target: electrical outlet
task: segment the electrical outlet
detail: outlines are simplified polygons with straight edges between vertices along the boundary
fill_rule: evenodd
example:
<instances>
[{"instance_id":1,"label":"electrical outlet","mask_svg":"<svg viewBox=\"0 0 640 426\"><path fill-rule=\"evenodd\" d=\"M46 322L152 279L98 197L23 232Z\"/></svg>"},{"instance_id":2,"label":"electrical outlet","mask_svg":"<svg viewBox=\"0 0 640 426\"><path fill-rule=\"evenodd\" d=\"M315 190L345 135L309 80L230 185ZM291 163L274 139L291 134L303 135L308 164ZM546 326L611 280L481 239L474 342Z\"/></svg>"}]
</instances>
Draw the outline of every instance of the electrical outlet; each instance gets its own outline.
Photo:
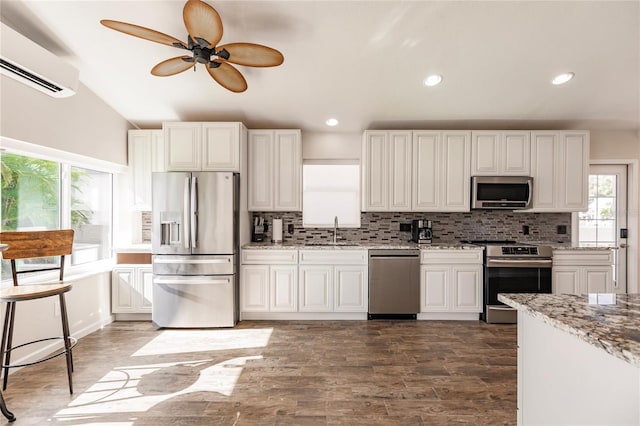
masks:
<instances>
[{"instance_id":1,"label":"electrical outlet","mask_svg":"<svg viewBox=\"0 0 640 426\"><path fill-rule=\"evenodd\" d=\"M522 227L522 231L523 235L529 235L530 231L530 227L527 225L523 225Z\"/></svg>"},{"instance_id":2,"label":"electrical outlet","mask_svg":"<svg viewBox=\"0 0 640 426\"><path fill-rule=\"evenodd\" d=\"M398 229L402 232L411 232L411 224L409 223L400 223L400 228Z\"/></svg>"},{"instance_id":3,"label":"electrical outlet","mask_svg":"<svg viewBox=\"0 0 640 426\"><path fill-rule=\"evenodd\" d=\"M560 235L567 234L567 226L565 225L557 225L557 234L562 234Z\"/></svg>"},{"instance_id":4,"label":"electrical outlet","mask_svg":"<svg viewBox=\"0 0 640 426\"><path fill-rule=\"evenodd\" d=\"M60 317L60 306L59 301L55 301L54 304L54 317Z\"/></svg>"},{"instance_id":5,"label":"electrical outlet","mask_svg":"<svg viewBox=\"0 0 640 426\"><path fill-rule=\"evenodd\" d=\"M292 235L294 232L294 225L292 224L288 224L287 228L288 234Z\"/></svg>"}]
</instances>

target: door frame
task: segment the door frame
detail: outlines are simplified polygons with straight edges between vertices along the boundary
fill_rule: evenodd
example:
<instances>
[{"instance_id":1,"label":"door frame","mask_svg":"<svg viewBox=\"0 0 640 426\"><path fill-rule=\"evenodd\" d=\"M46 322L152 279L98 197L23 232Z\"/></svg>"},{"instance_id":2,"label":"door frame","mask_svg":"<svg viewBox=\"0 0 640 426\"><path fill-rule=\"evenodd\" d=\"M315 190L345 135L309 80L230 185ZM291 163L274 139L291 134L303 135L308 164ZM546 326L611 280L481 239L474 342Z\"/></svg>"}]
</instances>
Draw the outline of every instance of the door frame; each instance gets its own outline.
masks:
<instances>
[{"instance_id":1,"label":"door frame","mask_svg":"<svg viewBox=\"0 0 640 426\"><path fill-rule=\"evenodd\" d=\"M638 247L638 232L640 228L639 201L639 193L640 189L639 182L639 160L635 159L612 159L608 160L600 159L593 159L589 161L590 165L627 165L627 226L629 237L627 240L627 293L636 293L640 292L638 280L638 264L640 261ZM572 214L572 245L578 245L578 234L577 214Z\"/></svg>"}]
</instances>

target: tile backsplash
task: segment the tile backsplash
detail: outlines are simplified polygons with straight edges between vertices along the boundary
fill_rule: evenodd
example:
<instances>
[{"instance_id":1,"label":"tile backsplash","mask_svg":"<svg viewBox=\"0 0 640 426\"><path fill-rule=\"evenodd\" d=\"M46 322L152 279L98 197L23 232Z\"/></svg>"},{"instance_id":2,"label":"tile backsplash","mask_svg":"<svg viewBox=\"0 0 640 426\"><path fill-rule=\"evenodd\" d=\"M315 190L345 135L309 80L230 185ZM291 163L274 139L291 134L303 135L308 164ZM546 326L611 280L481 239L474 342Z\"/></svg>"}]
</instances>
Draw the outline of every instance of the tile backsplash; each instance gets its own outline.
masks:
<instances>
[{"instance_id":1,"label":"tile backsplash","mask_svg":"<svg viewBox=\"0 0 640 426\"><path fill-rule=\"evenodd\" d=\"M151 243L152 235L152 211L143 211L142 214L141 223L142 243L147 244Z\"/></svg>"},{"instance_id":2,"label":"tile backsplash","mask_svg":"<svg viewBox=\"0 0 640 426\"><path fill-rule=\"evenodd\" d=\"M433 243L453 243L462 240L495 239L514 240L521 242L551 242L565 244L571 244L571 213L518 213L495 210L481 210L461 213L380 213L369 212L361 213L361 228L338 228L338 239L356 242L405 242L411 240L411 232L400 232L400 223L410 223L414 219L426 219L432 221L433 233ZM302 228L302 212L254 212L253 217L261 215L270 226L265 236L266 241L271 240L271 225L274 218L281 218L283 222L283 240L296 242L327 241L333 240L333 229L321 228ZM558 226L566 228L566 234L557 234ZM289 223L294 225L293 235L287 232ZM524 235L523 228L526 224L529 229L529 235Z\"/></svg>"}]
</instances>

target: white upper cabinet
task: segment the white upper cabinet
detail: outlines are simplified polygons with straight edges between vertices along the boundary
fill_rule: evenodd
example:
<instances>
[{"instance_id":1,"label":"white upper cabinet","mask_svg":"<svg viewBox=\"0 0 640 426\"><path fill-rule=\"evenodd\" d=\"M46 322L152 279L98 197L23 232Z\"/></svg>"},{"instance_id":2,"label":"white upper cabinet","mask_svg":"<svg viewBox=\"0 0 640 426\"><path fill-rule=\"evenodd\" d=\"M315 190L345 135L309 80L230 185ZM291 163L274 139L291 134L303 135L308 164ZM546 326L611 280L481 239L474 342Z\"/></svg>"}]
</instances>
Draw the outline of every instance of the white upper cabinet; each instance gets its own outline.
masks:
<instances>
[{"instance_id":1,"label":"white upper cabinet","mask_svg":"<svg viewBox=\"0 0 640 426\"><path fill-rule=\"evenodd\" d=\"M472 131L472 148L471 175L503 176L507 175L518 176L529 176L531 171L530 166L531 151L530 138L531 131Z\"/></svg>"},{"instance_id":2,"label":"white upper cabinet","mask_svg":"<svg viewBox=\"0 0 640 426\"><path fill-rule=\"evenodd\" d=\"M164 167L164 159L163 134L162 130L128 130L128 155L129 161L132 193L131 209L146 211L151 210L151 198L152 172L163 171Z\"/></svg>"},{"instance_id":3,"label":"white upper cabinet","mask_svg":"<svg viewBox=\"0 0 640 426\"><path fill-rule=\"evenodd\" d=\"M363 178L362 187L362 211L411 211L411 168L412 146L412 131L366 131L363 136L362 169Z\"/></svg>"},{"instance_id":4,"label":"white upper cabinet","mask_svg":"<svg viewBox=\"0 0 640 426\"><path fill-rule=\"evenodd\" d=\"M223 171L240 172L241 132L246 131L240 123L213 123L202 123L203 150L202 171Z\"/></svg>"},{"instance_id":5,"label":"white upper cabinet","mask_svg":"<svg viewBox=\"0 0 640 426\"><path fill-rule=\"evenodd\" d=\"M248 135L249 177L248 194L250 211L301 211L302 150L301 145L301 131L298 129L268 130L249 130Z\"/></svg>"},{"instance_id":6,"label":"white upper cabinet","mask_svg":"<svg viewBox=\"0 0 640 426\"><path fill-rule=\"evenodd\" d=\"M589 133L584 131L532 131L531 146L532 167L531 174L534 180L533 211L549 211L558 212L583 211L588 208L588 179L589 157Z\"/></svg>"},{"instance_id":7,"label":"white upper cabinet","mask_svg":"<svg viewBox=\"0 0 640 426\"><path fill-rule=\"evenodd\" d=\"M470 172L471 150L471 132L465 131L413 131L413 178L412 211L470 211Z\"/></svg>"},{"instance_id":8,"label":"white upper cabinet","mask_svg":"<svg viewBox=\"0 0 640 426\"><path fill-rule=\"evenodd\" d=\"M242 123L234 122L167 122L163 124L165 148L165 162L167 171L227 171L240 172L240 164L242 140L246 137L246 128Z\"/></svg>"}]
</instances>

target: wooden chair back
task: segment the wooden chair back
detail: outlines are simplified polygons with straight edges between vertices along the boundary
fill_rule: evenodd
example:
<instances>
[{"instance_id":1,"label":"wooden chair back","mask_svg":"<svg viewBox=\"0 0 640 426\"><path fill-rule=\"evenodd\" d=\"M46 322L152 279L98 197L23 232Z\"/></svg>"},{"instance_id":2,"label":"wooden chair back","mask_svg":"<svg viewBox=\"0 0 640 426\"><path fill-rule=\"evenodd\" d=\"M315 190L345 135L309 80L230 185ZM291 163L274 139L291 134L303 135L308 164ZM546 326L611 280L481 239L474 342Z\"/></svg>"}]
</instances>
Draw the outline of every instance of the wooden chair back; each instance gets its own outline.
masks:
<instances>
[{"instance_id":1,"label":"wooden chair back","mask_svg":"<svg viewBox=\"0 0 640 426\"><path fill-rule=\"evenodd\" d=\"M2 253L2 258L11 261L12 274L14 287L18 285L17 274L55 270L59 270L59 276L61 281L63 280L64 270L65 256L72 253L74 233L73 229L66 229L64 230L34 231L0 232L0 243L9 245L8 249ZM60 256L60 264L56 266L34 269L17 270L16 265L16 260L45 257L53 257Z\"/></svg>"}]
</instances>

